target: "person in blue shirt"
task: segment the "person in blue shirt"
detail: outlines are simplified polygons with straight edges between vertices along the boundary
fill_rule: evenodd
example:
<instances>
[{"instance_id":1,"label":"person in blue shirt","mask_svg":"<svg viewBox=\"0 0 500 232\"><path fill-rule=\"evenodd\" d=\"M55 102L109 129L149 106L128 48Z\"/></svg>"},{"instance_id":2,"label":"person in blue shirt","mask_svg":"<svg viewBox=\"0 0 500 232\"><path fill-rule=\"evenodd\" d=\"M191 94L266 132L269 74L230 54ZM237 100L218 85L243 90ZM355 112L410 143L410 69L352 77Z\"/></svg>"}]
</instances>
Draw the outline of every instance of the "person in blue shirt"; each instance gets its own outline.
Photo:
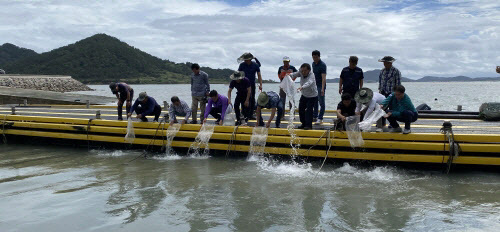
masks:
<instances>
[{"instance_id":1,"label":"person in blue shirt","mask_svg":"<svg viewBox=\"0 0 500 232\"><path fill-rule=\"evenodd\" d=\"M118 100L117 108L118 114L118 120L123 120L122 115L122 111L123 105L126 101L126 111L127 115L130 112L131 102L133 99L134 91L130 86L123 82L119 83L110 83L109 87L114 95L115 94Z\"/></svg>"},{"instance_id":2,"label":"person in blue shirt","mask_svg":"<svg viewBox=\"0 0 500 232\"><path fill-rule=\"evenodd\" d=\"M260 62L250 53L245 53L237 60L244 60L244 62L240 63L238 70L238 71L242 71L245 73L245 77L249 79L251 86L250 104L249 109L250 107L249 116L250 114L250 119L255 119L253 115L255 108L255 93L256 89L255 85L256 81L256 76L257 74L259 85L259 90L262 91L262 78L260 70ZM251 61L255 58L256 62Z\"/></svg>"},{"instance_id":3,"label":"person in blue shirt","mask_svg":"<svg viewBox=\"0 0 500 232\"><path fill-rule=\"evenodd\" d=\"M261 92L257 100L257 106L256 113L258 120L255 126L264 126L264 122L261 113L263 108L271 109L271 114L268 120L265 125L267 129L270 127L271 123L274 118L277 110L276 124L275 122L276 128L280 128L281 117L283 113L283 109L284 107L283 103L280 99L279 95L273 91L269 91L267 92Z\"/></svg>"},{"instance_id":4,"label":"person in blue shirt","mask_svg":"<svg viewBox=\"0 0 500 232\"><path fill-rule=\"evenodd\" d=\"M312 57L313 61L312 66L313 71L316 81L317 90L318 94L317 100L314 104L313 111L313 122L316 122L319 118L318 124L322 124L325 110L325 99L326 81L327 67L325 63L320 59L320 51L314 50L312 53ZM321 109L320 111L318 107L318 102ZM319 115L318 113L319 110Z\"/></svg>"},{"instance_id":5,"label":"person in blue shirt","mask_svg":"<svg viewBox=\"0 0 500 232\"><path fill-rule=\"evenodd\" d=\"M140 118L143 122L147 122L149 120L145 117L149 115L153 115L155 116L153 121L157 122L162 110L160 105L156 102L154 98L148 96L146 92L141 92L136 100L127 116L130 117L134 111L135 111L137 115L136 118Z\"/></svg>"},{"instance_id":6,"label":"person in blue shirt","mask_svg":"<svg viewBox=\"0 0 500 232\"><path fill-rule=\"evenodd\" d=\"M352 96L355 96L357 91L362 88L364 76L361 68L357 67L358 59L359 58L355 56L351 56L349 59L349 66L346 67L342 69L340 76L339 85L339 94L348 93Z\"/></svg>"}]
</instances>

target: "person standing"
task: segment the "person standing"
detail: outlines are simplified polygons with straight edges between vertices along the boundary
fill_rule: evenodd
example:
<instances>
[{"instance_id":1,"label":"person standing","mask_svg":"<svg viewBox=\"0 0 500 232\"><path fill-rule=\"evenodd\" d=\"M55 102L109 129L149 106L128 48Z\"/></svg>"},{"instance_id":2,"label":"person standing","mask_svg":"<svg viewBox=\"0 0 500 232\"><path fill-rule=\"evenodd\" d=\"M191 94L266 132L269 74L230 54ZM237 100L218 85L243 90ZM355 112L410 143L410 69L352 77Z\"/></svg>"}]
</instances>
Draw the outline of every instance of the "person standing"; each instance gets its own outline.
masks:
<instances>
[{"instance_id":1,"label":"person standing","mask_svg":"<svg viewBox=\"0 0 500 232\"><path fill-rule=\"evenodd\" d=\"M262 78L260 70L260 62L250 53L245 53L237 60L244 60L244 62L240 63L238 70L238 71L242 71L245 73L245 77L249 79L251 86L250 102L249 111L250 119L256 119L253 116L255 108L255 94L256 86L255 88L256 74L257 74L259 85L259 90L262 91ZM256 62L251 61L255 58Z\"/></svg>"},{"instance_id":2,"label":"person standing","mask_svg":"<svg viewBox=\"0 0 500 232\"><path fill-rule=\"evenodd\" d=\"M339 83L339 94L348 93L353 97L354 97L357 91L362 88L363 84L363 78L364 80L363 72L361 68L357 67L358 59L359 58L355 56L351 56L349 59L349 66L346 67L341 71Z\"/></svg>"},{"instance_id":3,"label":"person standing","mask_svg":"<svg viewBox=\"0 0 500 232\"><path fill-rule=\"evenodd\" d=\"M213 116L216 120L216 124L223 125L223 122L228 105L228 98L220 94L215 90L211 90L209 94L210 99L208 101L207 106L204 117L203 123L206 123L209 114Z\"/></svg>"},{"instance_id":4,"label":"person standing","mask_svg":"<svg viewBox=\"0 0 500 232\"><path fill-rule=\"evenodd\" d=\"M200 70L200 66L196 63L191 65L192 72L191 77L191 84L192 106L191 105L192 113L192 124L197 124L197 118L198 105L199 103L201 112L200 116L200 121L203 121L204 117L207 100L208 95L210 91L210 86L208 80L208 74Z\"/></svg>"},{"instance_id":5,"label":"person standing","mask_svg":"<svg viewBox=\"0 0 500 232\"><path fill-rule=\"evenodd\" d=\"M316 85L318 94L317 100L314 104L313 121L316 122L319 118L318 124L322 124L325 110L325 97L326 81L327 67L325 63L320 59L320 51L314 50L312 53L312 58L313 60L312 67L315 78ZM321 108L321 110L319 110L318 105L318 101ZM319 111L319 115L318 112Z\"/></svg>"},{"instance_id":6,"label":"person standing","mask_svg":"<svg viewBox=\"0 0 500 232\"><path fill-rule=\"evenodd\" d=\"M130 112L126 115L129 117L131 116L133 111L135 111L137 115L138 116L135 117L140 119L144 122L148 122L148 119L145 117L149 115L154 115L154 121L158 122L158 120L162 110L161 106L156 102L154 98L148 96L146 92L141 92L136 100L132 106Z\"/></svg>"},{"instance_id":7,"label":"person standing","mask_svg":"<svg viewBox=\"0 0 500 232\"><path fill-rule=\"evenodd\" d=\"M172 96L171 99L172 105L171 103L169 110L170 120L170 125L174 125L173 124L178 122L175 116L180 116L185 118L181 121L181 125L186 124L189 119L192 113L192 110L191 110L186 102L181 100L176 96Z\"/></svg>"},{"instance_id":8,"label":"person standing","mask_svg":"<svg viewBox=\"0 0 500 232\"><path fill-rule=\"evenodd\" d=\"M124 102L126 102L126 113L127 115L130 111L131 106L131 102L133 99L134 91L130 86L123 82L119 83L110 83L109 87L114 95L115 94L118 100L117 108L118 114L118 120L123 120L122 115L122 110Z\"/></svg>"},{"instance_id":9,"label":"person standing","mask_svg":"<svg viewBox=\"0 0 500 232\"><path fill-rule=\"evenodd\" d=\"M313 109L314 105L318 100L318 89L316 85L316 80L313 72L311 72L311 65L305 63L300 66L300 71L292 74L291 77L294 82L297 77L301 77L300 82L300 86L297 90L302 93L299 103L299 117L302 125L297 128L299 129L312 129L313 113Z\"/></svg>"},{"instance_id":10,"label":"person standing","mask_svg":"<svg viewBox=\"0 0 500 232\"><path fill-rule=\"evenodd\" d=\"M277 115L275 124L276 128L280 128L281 116L283 114L283 110L284 106L282 101L280 99L279 95L273 91L269 91L267 92L261 92L258 97L257 102L257 107L256 111L257 121L255 127L260 126L266 126L266 128L269 128L271 123L275 116L277 111ZM263 108L271 109L271 114L266 124L264 124L262 113Z\"/></svg>"},{"instance_id":11,"label":"person standing","mask_svg":"<svg viewBox=\"0 0 500 232\"><path fill-rule=\"evenodd\" d=\"M283 57L283 66L280 66L278 70L278 78L280 79L280 83L282 81L285 76L291 74L295 72L297 72L297 70L294 66L290 65L290 59L288 56L284 56L286 57ZM286 94L281 87L280 90L279 96L281 101L282 101L284 107L286 104ZM291 109L291 102L289 105L289 109Z\"/></svg>"},{"instance_id":12,"label":"person standing","mask_svg":"<svg viewBox=\"0 0 500 232\"><path fill-rule=\"evenodd\" d=\"M238 89L237 90L234 107L235 112L237 121L236 125L244 125L247 123L249 115L248 115L250 103L251 85L249 80L245 77L245 73L242 71L235 71L230 77L231 80L227 96L228 98L228 104L231 104L231 93L234 88ZM241 116L242 112L244 117L242 120ZM241 112L240 109L240 104L241 106Z\"/></svg>"},{"instance_id":13,"label":"person standing","mask_svg":"<svg viewBox=\"0 0 500 232\"><path fill-rule=\"evenodd\" d=\"M411 123L416 121L418 118L418 114L414 106L411 101L410 97L405 93L405 87L401 85L394 86L394 93L392 94L382 102L383 107L388 107L388 113L384 116L389 122L392 128L391 128L390 132L399 132L403 131L403 135L404 134L411 133ZM397 121L404 122L405 126L404 130L401 129Z\"/></svg>"},{"instance_id":14,"label":"person standing","mask_svg":"<svg viewBox=\"0 0 500 232\"><path fill-rule=\"evenodd\" d=\"M393 92L393 88L398 85L401 85L401 73L398 69L393 66L393 61L397 60L390 56L386 56L381 59L377 60L380 62L383 62L385 68L381 70L379 76L379 93L387 97Z\"/></svg>"}]
</instances>

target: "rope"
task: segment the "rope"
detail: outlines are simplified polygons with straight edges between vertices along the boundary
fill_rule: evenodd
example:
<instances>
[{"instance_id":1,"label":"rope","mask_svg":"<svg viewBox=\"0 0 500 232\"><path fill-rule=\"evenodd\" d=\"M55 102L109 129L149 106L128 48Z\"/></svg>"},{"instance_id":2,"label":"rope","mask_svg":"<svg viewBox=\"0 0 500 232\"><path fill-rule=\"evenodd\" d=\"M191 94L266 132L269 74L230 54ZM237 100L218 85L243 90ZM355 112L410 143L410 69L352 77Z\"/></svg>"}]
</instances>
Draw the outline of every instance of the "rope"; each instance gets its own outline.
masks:
<instances>
[{"instance_id":1,"label":"rope","mask_svg":"<svg viewBox=\"0 0 500 232\"><path fill-rule=\"evenodd\" d=\"M226 155L225 157L227 158L231 151L231 147L233 146L236 135L236 132L239 126L240 125L236 126L235 126L231 137L229 143L228 150L226 151Z\"/></svg>"},{"instance_id":2,"label":"rope","mask_svg":"<svg viewBox=\"0 0 500 232\"><path fill-rule=\"evenodd\" d=\"M164 122L164 119L161 119L157 128L153 137L150 142L147 146L145 150L138 156L124 164L129 164L131 162L136 160L142 156L147 159L147 154L148 150L151 145L156 139L156 135L160 127Z\"/></svg>"},{"instance_id":3,"label":"rope","mask_svg":"<svg viewBox=\"0 0 500 232\"><path fill-rule=\"evenodd\" d=\"M450 123L450 126L443 126L440 131L443 132L448 140L449 148L449 156L446 167L446 174L450 174L449 173L453 164L454 159L460 155L461 149L460 145L456 142L455 143L454 133L452 129ZM444 146L445 148L446 141L445 139ZM443 156L443 163L444 161L444 154Z\"/></svg>"},{"instance_id":4,"label":"rope","mask_svg":"<svg viewBox=\"0 0 500 232\"><path fill-rule=\"evenodd\" d=\"M6 115L5 113L4 118L2 125L2 129L3 143L6 144L7 144L7 139L5 133L5 128L7 113Z\"/></svg>"},{"instance_id":5,"label":"rope","mask_svg":"<svg viewBox=\"0 0 500 232\"><path fill-rule=\"evenodd\" d=\"M321 165L318 171L313 179L314 181L319 174L327 159L329 152L331 148L332 143L331 139L332 141L335 137L335 133L336 127L334 124L334 127L327 130L328 132L328 137L326 141L325 142L325 146L329 147L325 150L325 156ZM333 128L333 138L330 139L330 133Z\"/></svg>"}]
</instances>

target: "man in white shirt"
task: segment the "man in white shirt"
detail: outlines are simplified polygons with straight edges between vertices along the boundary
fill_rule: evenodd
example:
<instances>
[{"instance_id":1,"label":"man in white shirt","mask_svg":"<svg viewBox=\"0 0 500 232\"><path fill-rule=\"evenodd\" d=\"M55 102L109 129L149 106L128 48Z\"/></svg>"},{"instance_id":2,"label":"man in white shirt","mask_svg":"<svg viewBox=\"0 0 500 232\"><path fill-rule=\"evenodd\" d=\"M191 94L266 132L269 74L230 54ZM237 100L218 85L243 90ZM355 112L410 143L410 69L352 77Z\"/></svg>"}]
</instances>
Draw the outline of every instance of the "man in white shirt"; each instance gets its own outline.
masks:
<instances>
[{"instance_id":1,"label":"man in white shirt","mask_svg":"<svg viewBox=\"0 0 500 232\"><path fill-rule=\"evenodd\" d=\"M376 109L381 107L380 105L386 98L385 96L379 93L374 93L371 89L367 88L362 88L357 91L354 98L357 103L358 103L355 111L356 115L360 115L360 121L363 121L363 119L369 117ZM383 127L382 118L377 121L377 132L381 132Z\"/></svg>"}]
</instances>

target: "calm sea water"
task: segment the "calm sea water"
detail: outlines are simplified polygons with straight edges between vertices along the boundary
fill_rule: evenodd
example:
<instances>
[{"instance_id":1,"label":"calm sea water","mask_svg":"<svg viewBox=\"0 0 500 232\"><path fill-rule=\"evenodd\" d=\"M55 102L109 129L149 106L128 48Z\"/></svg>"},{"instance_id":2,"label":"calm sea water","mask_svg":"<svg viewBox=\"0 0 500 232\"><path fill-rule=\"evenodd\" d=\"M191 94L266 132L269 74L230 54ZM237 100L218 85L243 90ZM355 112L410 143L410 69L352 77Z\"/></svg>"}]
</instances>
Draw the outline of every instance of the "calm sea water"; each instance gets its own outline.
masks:
<instances>
[{"instance_id":1,"label":"calm sea water","mask_svg":"<svg viewBox=\"0 0 500 232\"><path fill-rule=\"evenodd\" d=\"M320 170L320 162L298 163L253 157L224 158L224 156L204 157L190 157L183 154L171 154L153 159L140 159L127 163L143 151L93 149L64 147L6 144L0 146L0 231L497 231L500 226L500 174L496 172L467 171L443 174L441 170L415 170L389 166L366 167L343 163L328 163ZM477 110L481 102L497 100L500 82L480 83L408 83L406 87L415 104L426 102L435 109L451 110L458 104L464 105L464 110ZM189 102L189 85L134 85L135 92L146 91L159 100L168 99L175 94ZM326 103L331 110L339 99L333 84L329 84ZM97 90L91 93L111 96L106 86L91 86ZM276 90L278 84L266 84L263 90ZM224 84L212 87L224 93L228 89Z\"/></svg>"},{"instance_id":2,"label":"calm sea water","mask_svg":"<svg viewBox=\"0 0 500 232\"><path fill-rule=\"evenodd\" d=\"M415 107L422 103L426 103L434 110L456 110L458 105L462 105L464 111L478 111L480 105L485 102L496 102L500 101L500 81L498 82L435 82L419 83L413 82L403 83L406 88L406 92L410 97ZM131 85L134 89L136 98L140 92L145 91L156 99L161 105L164 100L170 102L170 98L175 95L191 104L190 84L177 84L175 85ZM335 109L340 99L338 92L338 84L334 83L328 83L326 94L326 109ZM89 86L97 91L80 92L80 93L104 96L113 96L110 91L107 85L91 85ZM263 91L275 91L279 93L279 84L275 83L263 83ZM220 84L212 84L211 88L216 90L222 94L227 95L228 85ZM378 83L366 83L365 86L377 91ZM234 100L236 90L234 90L232 96Z\"/></svg>"}]
</instances>

